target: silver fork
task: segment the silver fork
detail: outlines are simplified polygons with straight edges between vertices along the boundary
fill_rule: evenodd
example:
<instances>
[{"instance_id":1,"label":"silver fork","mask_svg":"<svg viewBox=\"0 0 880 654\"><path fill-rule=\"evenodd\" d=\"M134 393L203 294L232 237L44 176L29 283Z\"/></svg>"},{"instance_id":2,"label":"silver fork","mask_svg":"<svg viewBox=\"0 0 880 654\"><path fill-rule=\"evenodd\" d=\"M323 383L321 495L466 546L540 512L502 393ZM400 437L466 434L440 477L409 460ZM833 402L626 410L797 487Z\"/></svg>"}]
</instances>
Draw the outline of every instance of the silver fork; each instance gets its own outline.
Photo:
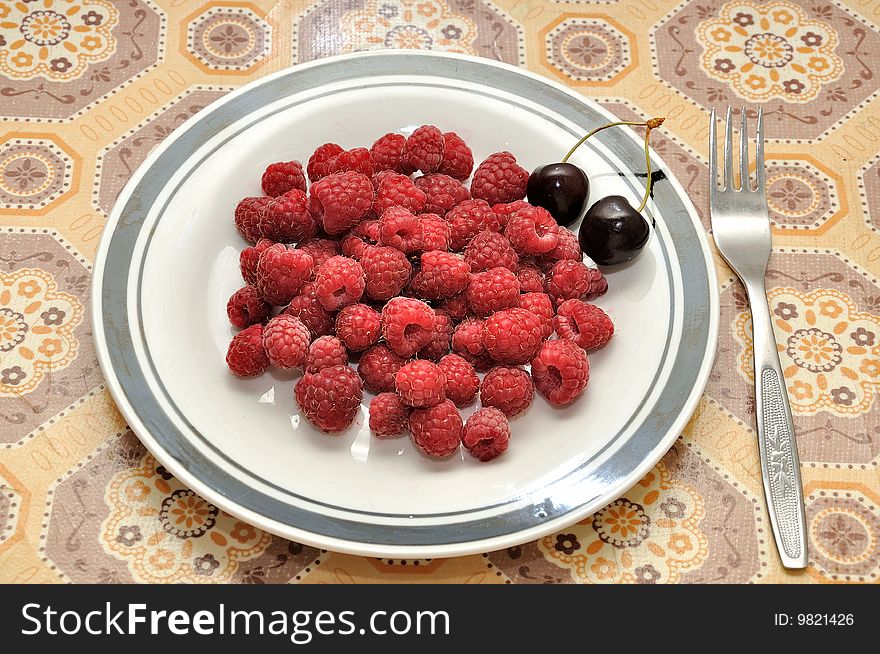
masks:
<instances>
[{"instance_id":1,"label":"silver fork","mask_svg":"<svg viewBox=\"0 0 880 654\"><path fill-rule=\"evenodd\" d=\"M774 537L783 565L787 568L805 568L808 561L803 493L795 435L766 296L765 275L771 249L770 224L766 197L763 146L763 113L758 111L756 146L756 189L752 189L750 184L747 121L746 110L742 109L739 148L740 188L734 188L733 143L731 111L727 108L724 150L723 187L718 186L716 163L716 112L711 110L710 136L709 185L711 221L716 247L745 285L752 315L758 444L765 495Z\"/></svg>"}]
</instances>

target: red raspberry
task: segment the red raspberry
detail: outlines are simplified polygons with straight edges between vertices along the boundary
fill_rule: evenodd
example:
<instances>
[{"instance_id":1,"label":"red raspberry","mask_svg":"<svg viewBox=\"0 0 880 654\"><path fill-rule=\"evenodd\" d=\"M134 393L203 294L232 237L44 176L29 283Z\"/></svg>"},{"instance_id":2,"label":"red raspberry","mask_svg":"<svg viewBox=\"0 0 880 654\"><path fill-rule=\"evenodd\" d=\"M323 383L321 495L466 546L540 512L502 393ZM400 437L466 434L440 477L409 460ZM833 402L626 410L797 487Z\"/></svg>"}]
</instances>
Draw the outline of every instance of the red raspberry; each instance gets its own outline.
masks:
<instances>
[{"instance_id":1,"label":"red raspberry","mask_svg":"<svg viewBox=\"0 0 880 654\"><path fill-rule=\"evenodd\" d=\"M336 320L336 335L344 343L348 350L358 352L365 350L379 340L381 329L380 313L367 305L358 303L347 306L338 313Z\"/></svg>"},{"instance_id":2,"label":"red raspberry","mask_svg":"<svg viewBox=\"0 0 880 654\"><path fill-rule=\"evenodd\" d=\"M491 208L485 201L477 199L463 201L454 207L446 214L445 219L449 224L451 232L450 239L450 250L461 251L478 232L485 230L500 231L500 223L496 214L492 212Z\"/></svg>"},{"instance_id":3,"label":"red raspberry","mask_svg":"<svg viewBox=\"0 0 880 654\"><path fill-rule=\"evenodd\" d=\"M367 248L371 246L361 238L350 233L348 235L344 236L340 242L342 256L357 260L360 260Z\"/></svg>"},{"instance_id":4,"label":"red raspberry","mask_svg":"<svg viewBox=\"0 0 880 654\"><path fill-rule=\"evenodd\" d=\"M489 355L495 360L502 363L518 365L528 363L540 347L543 341L543 332L542 321L537 315L526 309L518 308L511 308L494 313L485 320L483 328L483 342Z\"/></svg>"},{"instance_id":5,"label":"red raspberry","mask_svg":"<svg viewBox=\"0 0 880 654\"><path fill-rule=\"evenodd\" d=\"M350 171L331 174L312 184L310 191L310 208L316 216L320 216L323 222L323 228L329 235L338 235L352 228L362 220L372 206L374 192L369 177L357 172Z\"/></svg>"},{"instance_id":6,"label":"red raspberry","mask_svg":"<svg viewBox=\"0 0 880 654\"><path fill-rule=\"evenodd\" d=\"M590 268L580 261L562 260L554 265L546 280L546 291L558 304L567 299L593 299L602 295L607 291L607 281L600 270Z\"/></svg>"},{"instance_id":7,"label":"red raspberry","mask_svg":"<svg viewBox=\"0 0 880 654\"><path fill-rule=\"evenodd\" d=\"M468 287L470 280L470 267L460 255L437 250L432 250L421 255L421 268L412 281L412 287L420 297L433 300L453 296L464 291Z\"/></svg>"},{"instance_id":8,"label":"red raspberry","mask_svg":"<svg viewBox=\"0 0 880 654\"><path fill-rule=\"evenodd\" d=\"M371 179L372 185L376 191L385 179L392 178L401 173L398 173L393 170L382 170L373 175Z\"/></svg>"},{"instance_id":9,"label":"red raspberry","mask_svg":"<svg viewBox=\"0 0 880 654\"><path fill-rule=\"evenodd\" d=\"M240 377L253 377L262 374L268 365L269 361L262 342L263 328L262 324L254 324L236 334L231 341L226 356L226 363L233 374Z\"/></svg>"},{"instance_id":10,"label":"red raspberry","mask_svg":"<svg viewBox=\"0 0 880 654\"><path fill-rule=\"evenodd\" d=\"M389 207L400 206L414 214L420 213L426 208L427 194L415 184L408 176L395 174L385 176L376 188L376 196L373 202L373 209L376 214L381 216Z\"/></svg>"},{"instance_id":11,"label":"red raspberry","mask_svg":"<svg viewBox=\"0 0 880 654\"><path fill-rule=\"evenodd\" d=\"M497 409L489 407L478 410L468 418L462 433L462 442L465 447L473 456L481 461L489 461L501 455L508 449L511 433L507 417Z\"/></svg>"},{"instance_id":12,"label":"red raspberry","mask_svg":"<svg viewBox=\"0 0 880 654\"><path fill-rule=\"evenodd\" d=\"M461 293L453 297L443 300L440 304L440 309L446 313L456 323L461 321L473 315L470 308L466 293Z\"/></svg>"},{"instance_id":13,"label":"red raspberry","mask_svg":"<svg viewBox=\"0 0 880 654\"><path fill-rule=\"evenodd\" d=\"M379 246L369 246L361 256L360 263L364 272L366 285L365 290L367 297L377 301L386 301L394 297L398 296L408 282L412 268L411 264L401 251L391 247Z\"/></svg>"},{"instance_id":14,"label":"red raspberry","mask_svg":"<svg viewBox=\"0 0 880 654\"><path fill-rule=\"evenodd\" d=\"M424 252L435 250L445 251L449 250L450 234L450 228L448 223L437 215L430 213L425 213L418 216L419 221L420 235L417 250Z\"/></svg>"},{"instance_id":15,"label":"red raspberry","mask_svg":"<svg viewBox=\"0 0 880 654\"><path fill-rule=\"evenodd\" d=\"M493 363L486 350L483 340L483 321L476 318L467 318L454 329L452 340L452 350L474 366L477 371L482 372L489 369Z\"/></svg>"},{"instance_id":16,"label":"red raspberry","mask_svg":"<svg viewBox=\"0 0 880 654\"><path fill-rule=\"evenodd\" d=\"M595 349L604 345L610 340L614 332L614 326L609 316L600 307L575 299L565 300L559 307L557 315L554 321L554 326L559 338L571 340L587 351Z\"/></svg>"},{"instance_id":17,"label":"red raspberry","mask_svg":"<svg viewBox=\"0 0 880 654\"><path fill-rule=\"evenodd\" d=\"M328 161L328 166L331 174L343 172L357 172L370 177L374 174L374 168L370 151L365 148L355 148L348 151L342 151Z\"/></svg>"},{"instance_id":18,"label":"red raspberry","mask_svg":"<svg viewBox=\"0 0 880 654\"><path fill-rule=\"evenodd\" d=\"M458 450L463 428L462 419L455 405L450 400L446 400L431 408L414 410L410 417L409 426L413 443L426 455L439 458L449 456Z\"/></svg>"},{"instance_id":19,"label":"red raspberry","mask_svg":"<svg viewBox=\"0 0 880 654\"><path fill-rule=\"evenodd\" d=\"M598 268L590 268L590 287L583 299L586 300L594 300L598 297L601 297L608 292L608 281Z\"/></svg>"},{"instance_id":20,"label":"red raspberry","mask_svg":"<svg viewBox=\"0 0 880 654\"><path fill-rule=\"evenodd\" d=\"M426 197L424 211L442 216L446 214L452 207L470 198L470 194L466 187L459 181L445 174L433 173L416 178L414 183L417 188L423 191Z\"/></svg>"},{"instance_id":21,"label":"red raspberry","mask_svg":"<svg viewBox=\"0 0 880 654\"><path fill-rule=\"evenodd\" d=\"M405 364L405 360L385 345L380 344L372 347L362 354L358 363L358 372L362 378L366 389L374 393L393 391L395 387L395 377L400 368Z\"/></svg>"},{"instance_id":22,"label":"red raspberry","mask_svg":"<svg viewBox=\"0 0 880 654\"><path fill-rule=\"evenodd\" d=\"M243 238L251 243L256 243L261 236L259 225L262 214L268 204L272 202L272 197L261 196L259 197L247 197L241 200L235 208L234 217L235 226Z\"/></svg>"},{"instance_id":23,"label":"red raspberry","mask_svg":"<svg viewBox=\"0 0 880 654\"><path fill-rule=\"evenodd\" d=\"M410 357L430 342L433 336L433 330L435 318L434 310L424 302L411 298L397 297L388 301L383 308L381 313L383 337L390 348L401 357Z\"/></svg>"},{"instance_id":24,"label":"red raspberry","mask_svg":"<svg viewBox=\"0 0 880 654\"><path fill-rule=\"evenodd\" d=\"M535 386L551 404L559 406L571 403L583 393L589 380L590 367L586 352L572 341L565 339L545 340L545 342L531 363L531 372Z\"/></svg>"},{"instance_id":25,"label":"red raspberry","mask_svg":"<svg viewBox=\"0 0 880 654\"><path fill-rule=\"evenodd\" d=\"M388 133L378 139L372 146L370 151L373 159L374 169L379 171L390 170L403 174L408 175L414 172L415 168L407 163L404 157L404 149L407 140L405 136L395 133Z\"/></svg>"},{"instance_id":26,"label":"red raspberry","mask_svg":"<svg viewBox=\"0 0 880 654\"><path fill-rule=\"evenodd\" d=\"M453 335L452 344L453 351L460 354L466 352L474 356L480 356L486 354L486 350L483 341L482 333L484 321L478 318L467 318L456 327Z\"/></svg>"},{"instance_id":27,"label":"red raspberry","mask_svg":"<svg viewBox=\"0 0 880 654\"><path fill-rule=\"evenodd\" d=\"M470 306L474 313L479 316L487 316L498 310L514 307L518 305L520 289L519 282L515 274L506 268L497 267L485 271L472 274L470 284L467 290L467 295Z\"/></svg>"},{"instance_id":28,"label":"red raspberry","mask_svg":"<svg viewBox=\"0 0 880 654\"><path fill-rule=\"evenodd\" d=\"M302 288L299 295L292 299L289 305L285 308L284 313L299 318L309 330L313 337L320 337L331 333L334 327L333 315L322 306L317 296L316 286L314 282L310 282Z\"/></svg>"},{"instance_id":29,"label":"red raspberry","mask_svg":"<svg viewBox=\"0 0 880 654\"><path fill-rule=\"evenodd\" d=\"M405 208L401 207L391 207L384 212L379 220L379 239L382 244L395 248L407 255L417 251L421 240L421 230L418 218Z\"/></svg>"},{"instance_id":30,"label":"red raspberry","mask_svg":"<svg viewBox=\"0 0 880 654\"><path fill-rule=\"evenodd\" d=\"M262 252L257 267L257 288L265 300L270 304L277 306L283 306L289 303L310 280L313 273L313 260L311 256L303 251L290 248L282 244L274 244Z\"/></svg>"},{"instance_id":31,"label":"red raspberry","mask_svg":"<svg viewBox=\"0 0 880 654\"><path fill-rule=\"evenodd\" d=\"M328 259L341 254L340 243L334 240L319 238L310 238L300 242L295 248L307 252L313 259L314 270L318 270Z\"/></svg>"},{"instance_id":32,"label":"red raspberry","mask_svg":"<svg viewBox=\"0 0 880 654\"><path fill-rule=\"evenodd\" d=\"M514 214L520 210L531 206L526 200L517 200L510 203L504 203L494 204L492 207L493 212L498 216L502 226L506 226L509 220Z\"/></svg>"},{"instance_id":33,"label":"red raspberry","mask_svg":"<svg viewBox=\"0 0 880 654\"><path fill-rule=\"evenodd\" d=\"M516 367L496 366L485 375L480 392L480 399L483 406L496 408L512 418L526 411L532 403L534 392L533 384L530 376L525 370Z\"/></svg>"},{"instance_id":34,"label":"red raspberry","mask_svg":"<svg viewBox=\"0 0 880 654\"><path fill-rule=\"evenodd\" d=\"M297 161L271 163L262 175L261 184L263 192L268 196L277 197L293 189L298 189L305 192L307 187L305 177L301 163Z\"/></svg>"},{"instance_id":35,"label":"red raspberry","mask_svg":"<svg viewBox=\"0 0 880 654\"><path fill-rule=\"evenodd\" d=\"M537 255L546 253L555 248L558 242L558 225L548 211L541 207L529 207L520 210L510 217L504 232L513 247L518 253L526 255Z\"/></svg>"},{"instance_id":36,"label":"red raspberry","mask_svg":"<svg viewBox=\"0 0 880 654\"><path fill-rule=\"evenodd\" d=\"M430 173L435 172L439 169L442 162L445 149L445 140L443 134L436 126L424 125L415 130L407 139L404 150L404 159L408 164L424 173Z\"/></svg>"},{"instance_id":37,"label":"red raspberry","mask_svg":"<svg viewBox=\"0 0 880 654\"><path fill-rule=\"evenodd\" d=\"M517 164L514 156L505 150L491 155L481 163L475 172L471 184L471 191L472 197L485 200L491 205L502 203L508 203L525 198L526 188L529 176L529 172Z\"/></svg>"},{"instance_id":38,"label":"red raspberry","mask_svg":"<svg viewBox=\"0 0 880 654\"><path fill-rule=\"evenodd\" d=\"M458 406L465 406L471 402L480 388L480 380L474 368L467 360L456 354L448 354L440 359L439 366L446 377L445 393L447 398L454 402Z\"/></svg>"},{"instance_id":39,"label":"red raspberry","mask_svg":"<svg viewBox=\"0 0 880 654\"><path fill-rule=\"evenodd\" d=\"M227 304L227 314L231 324L238 328L244 328L263 321L270 315L272 308L263 298L255 286L248 285L237 290L230 298Z\"/></svg>"},{"instance_id":40,"label":"red raspberry","mask_svg":"<svg viewBox=\"0 0 880 654\"><path fill-rule=\"evenodd\" d=\"M470 176L474 162L472 152L463 139L454 132L446 132L444 136L445 149L444 150L443 159L438 172L444 174L461 181L465 180Z\"/></svg>"},{"instance_id":41,"label":"red raspberry","mask_svg":"<svg viewBox=\"0 0 880 654\"><path fill-rule=\"evenodd\" d=\"M316 222L309 209L309 204L306 194L298 189L294 189L274 199L265 207L259 222L259 230L263 237L277 242L288 243L302 241L313 236L317 227Z\"/></svg>"},{"instance_id":42,"label":"red raspberry","mask_svg":"<svg viewBox=\"0 0 880 654\"><path fill-rule=\"evenodd\" d=\"M432 338L430 342L417 353L420 358L437 361L449 352L454 325L450 317L444 312L440 310L435 310L435 320L432 332Z\"/></svg>"},{"instance_id":43,"label":"red raspberry","mask_svg":"<svg viewBox=\"0 0 880 654\"><path fill-rule=\"evenodd\" d=\"M418 359L405 364L397 373L395 379L395 389L406 405L421 408L434 406L445 400L445 388L446 380L445 375L439 366L429 361L422 359Z\"/></svg>"},{"instance_id":44,"label":"red raspberry","mask_svg":"<svg viewBox=\"0 0 880 654\"><path fill-rule=\"evenodd\" d=\"M369 426L378 438L388 438L402 435L408 428L409 417L411 409L404 404L399 395L392 392L386 392L378 395L371 400L369 407Z\"/></svg>"},{"instance_id":45,"label":"red raspberry","mask_svg":"<svg viewBox=\"0 0 880 654\"><path fill-rule=\"evenodd\" d=\"M545 279L544 274L540 269L533 265L521 262L515 272L520 283L521 292L526 293L536 292L543 293L545 286Z\"/></svg>"},{"instance_id":46,"label":"red raspberry","mask_svg":"<svg viewBox=\"0 0 880 654\"><path fill-rule=\"evenodd\" d=\"M376 244L379 240L379 222L377 218L372 218L363 220L350 231L350 234L363 239L370 244Z\"/></svg>"},{"instance_id":47,"label":"red raspberry","mask_svg":"<svg viewBox=\"0 0 880 654\"><path fill-rule=\"evenodd\" d=\"M583 254L579 244L577 236L571 230L560 227L557 231L557 245L544 256L554 262L562 260L567 260L582 261Z\"/></svg>"},{"instance_id":48,"label":"red raspberry","mask_svg":"<svg viewBox=\"0 0 880 654\"><path fill-rule=\"evenodd\" d=\"M360 407L363 394L361 380L355 372L346 365L325 368L317 372L304 374L295 387L295 397L305 417L315 426L328 433L339 432L351 425Z\"/></svg>"},{"instance_id":49,"label":"red raspberry","mask_svg":"<svg viewBox=\"0 0 880 654\"><path fill-rule=\"evenodd\" d=\"M318 147L309 159L307 166L308 179L313 183L326 176L331 174L330 163L334 160L337 155L344 151L342 147L334 143L327 143Z\"/></svg>"},{"instance_id":50,"label":"red raspberry","mask_svg":"<svg viewBox=\"0 0 880 654\"><path fill-rule=\"evenodd\" d=\"M554 307L551 298L546 294L542 292L530 292L521 294L519 301L519 306L532 312L540 319L542 327L542 335L544 339L548 338L553 333Z\"/></svg>"},{"instance_id":51,"label":"red raspberry","mask_svg":"<svg viewBox=\"0 0 880 654\"><path fill-rule=\"evenodd\" d=\"M348 353L343 343L337 338L333 336L323 336L314 340L309 347L307 355L305 372L310 373L315 373L326 368L340 366L347 366L348 360Z\"/></svg>"},{"instance_id":52,"label":"red raspberry","mask_svg":"<svg viewBox=\"0 0 880 654\"><path fill-rule=\"evenodd\" d=\"M308 328L296 317L282 313L270 320L263 331L263 345L267 354L270 364L281 369L290 369L300 367L305 363L311 338Z\"/></svg>"},{"instance_id":53,"label":"red raspberry","mask_svg":"<svg viewBox=\"0 0 880 654\"><path fill-rule=\"evenodd\" d=\"M269 239L262 238L254 246L250 246L242 250L240 254L240 268L243 278L247 284L251 285L256 284L256 272L259 259L263 251L275 243Z\"/></svg>"},{"instance_id":54,"label":"red raspberry","mask_svg":"<svg viewBox=\"0 0 880 654\"><path fill-rule=\"evenodd\" d=\"M473 272L479 272L498 267L503 267L515 272L518 265L519 257L506 237L500 233L489 231L484 231L475 235L465 249L465 259Z\"/></svg>"},{"instance_id":55,"label":"red raspberry","mask_svg":"<svg viewBox=\"0 0 880 654\"><path fill-rule=\"evenodd\" d=\"M362 297L365 287L365 278L363 269L357 261L341 256L334 256L327 260L316 273L315 280L317 296L323 307L329 311L334 311L356 302Z\"/></svg>"}]
</instances>

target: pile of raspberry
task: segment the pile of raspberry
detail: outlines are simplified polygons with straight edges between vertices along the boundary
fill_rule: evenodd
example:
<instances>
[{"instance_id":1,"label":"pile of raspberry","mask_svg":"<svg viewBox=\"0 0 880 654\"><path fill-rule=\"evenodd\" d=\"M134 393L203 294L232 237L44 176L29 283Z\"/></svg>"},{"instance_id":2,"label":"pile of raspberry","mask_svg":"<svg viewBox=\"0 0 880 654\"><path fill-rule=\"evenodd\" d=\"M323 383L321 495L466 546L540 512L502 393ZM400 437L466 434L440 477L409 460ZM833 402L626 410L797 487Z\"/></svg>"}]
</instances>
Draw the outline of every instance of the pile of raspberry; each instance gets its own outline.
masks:
<instances>
[{"instance_id":1,"label":"pile of raspberry","mask_svg":"<svg viewBox=\"0 0 880 654\"><path fill-rule=\"evenodd\" d=\"M226 360L231 372L240 377L258 376L270 366L303 371L293 390L303 416L325 433L344 431L354 420L366 391L375 394L369 404L369 426L378 439L409 434L417 447L429 457L447 457L463 447L477 459L488 461L507 451L511 434L509 420L531 407L535 388L554 406L569 405L584 393L590 376L587 351L606 345L615 330L608 315L589 301L607 292L607 282L601 272L586 265L575 234L557 225L549 213L524 201L529 174L508 151L491 154L475 170L472 151L458 134L425 124L408 136L386 133L369 148L345 149L331 142L318 147L304 168L298 161L272 163L262 175L263 196L243 198L234 210L235 226L249 245L239 255L245 286L233 293L226 308L232 325L241 329L230 342ZM464 422L459 411L478 398L481 406Z\"/></svg>"}]
</instances>

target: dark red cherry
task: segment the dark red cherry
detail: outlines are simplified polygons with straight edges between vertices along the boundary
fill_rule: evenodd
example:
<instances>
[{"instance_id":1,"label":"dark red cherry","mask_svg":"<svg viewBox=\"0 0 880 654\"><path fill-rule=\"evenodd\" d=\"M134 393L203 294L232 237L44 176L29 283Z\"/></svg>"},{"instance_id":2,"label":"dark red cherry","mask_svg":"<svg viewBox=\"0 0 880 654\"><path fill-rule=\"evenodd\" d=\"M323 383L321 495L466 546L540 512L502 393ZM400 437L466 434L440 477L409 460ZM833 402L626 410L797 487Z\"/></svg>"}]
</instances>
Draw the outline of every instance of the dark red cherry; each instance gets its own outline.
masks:
<instances>
[{"instance_id":1,"label":"dark red cherry","mask_svg":"<svg viewBox=\"0 0 880 654\"><path fill-rule=\"evenodd\" d=\"M579 230L578 238L582 251L599 265L613 265L623 263L632 259L639 254L647 242L650 232L648 221L623 197L616 194L600 199L591 206L584 217Z\"/></svg>"},{"instance_id":2,"label":"dark red cherry","mask_svg":"<svg viewBox=\"0 0 880 654\"><path fill-rule=\"evenodd\" d=\"M567 226L575 222L581 215L588 200L590 187L588 177L582 169L572 163L552 163L537 167L530 175L527 186L527 199L530 204L545 208L560 225Z\"/></svg>"}]
</instances>

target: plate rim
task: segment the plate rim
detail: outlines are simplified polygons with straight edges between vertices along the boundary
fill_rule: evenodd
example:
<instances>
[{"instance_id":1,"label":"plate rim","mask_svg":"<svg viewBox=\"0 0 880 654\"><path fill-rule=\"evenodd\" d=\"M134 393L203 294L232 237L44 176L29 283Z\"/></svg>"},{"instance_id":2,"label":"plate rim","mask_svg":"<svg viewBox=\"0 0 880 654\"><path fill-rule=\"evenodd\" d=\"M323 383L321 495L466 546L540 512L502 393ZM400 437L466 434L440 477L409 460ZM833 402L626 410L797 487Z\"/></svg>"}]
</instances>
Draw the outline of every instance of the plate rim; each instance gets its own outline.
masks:
<instances>
[{"instance_id":1,"label":"plate rim","mask_svg":"<svg viewBox=\"0 0 880 654\"><path fill-rule=\"evenodd\" d=\"M688 218L694 225L708 277L708 341L693 387L668 431L634 470L610 485L605 493L556 518L544 521L532 527L490 537L440 545L400 545L369 543L320 534L264 516L243 506L205 483L191 473L158 442L142 422L134 406L125 395L110 359L103 322L103 285L105 265L113 233L120 220L125 202L157 159L181 137L189 124L194 124L199 118L198 114L186 122L151 152L135 171L122 189L105 225L94 259L91 284L93 335L98 361L111 396L131 429L152 455L181 481L220 508L271 533L316 547L364 556L407 558L441 558L486 552L530 541L576 522L622 495L649 471L669 450L694 412L703 394L714 362L720 322L720 300L714 259L707 235L696 209L677 178L668 171L667 178L688 213ZM501 68L550 86L603 115L612 116L610 112L592 99L558 82L526 69L489 59L460 54L417 51L381 50L333 56L287 67L248 83L212 103L214 109L272 80L303 69L361 58L388 57L461 60L484 66ZM651 158L666 171L671 170L652 149Z\"/></svg>"}]
</instances>

